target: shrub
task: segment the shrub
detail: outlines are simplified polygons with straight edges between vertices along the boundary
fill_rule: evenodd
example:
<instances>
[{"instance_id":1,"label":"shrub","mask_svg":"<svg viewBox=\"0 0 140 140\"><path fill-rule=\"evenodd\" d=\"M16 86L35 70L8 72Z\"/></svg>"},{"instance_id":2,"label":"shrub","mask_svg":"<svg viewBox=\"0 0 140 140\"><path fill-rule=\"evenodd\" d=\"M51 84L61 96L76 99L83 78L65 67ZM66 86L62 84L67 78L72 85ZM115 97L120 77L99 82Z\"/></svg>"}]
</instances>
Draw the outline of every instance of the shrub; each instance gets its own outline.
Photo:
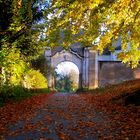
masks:
<instances>
[{"instance_id":1,"label":"shrub","mask_svg":"<svg viewBox=\"0 0 140 140\"><path fill-rule=\"evenodd\" d=\"M14 94L17 94L17 89L15 87L21 87L19 91L19 88L18 89L19 94L23 93L24 89L22 87L21 82L24 74L27 68L27 64L24 59L19 49L18 49L13 45L12 47L7 49L6 47L3 47L1 51L0 52L1 53L0 58L0 97L4 99L7 99L12 96L17 96Z\"/></svg>"},{"instance_id":2,"label":"shrub","mask_svg":"<svg viewBox=\"0 0 140 140\"><path fill-rule=\"evenodd\" d=\"M22 57L19 49L12 47L14 48L8 49L10 50L4 49L1 51L2 56L1 54L0 58L0 67L1 69L0 76L1 86L2 84L6 85L4 84L9 84L11 86L15 86L20 84L22 77L26 69L27 64L25 62L23 57Z\"/></svg>"},{"instance_id":3,"label":"shrub","mask_svg":"<svg viewBox=\"0 0 140 140\"><path fill-rule=\"evenodd\" d=\"M38 71L33 69L32 69L28 71L24 77L24 79L22 83L23 83L24 88L25 88L32 91L45 91L43 90L48 88L48 86L47 81L45 77Z\"/></svg>"}]
</instances>

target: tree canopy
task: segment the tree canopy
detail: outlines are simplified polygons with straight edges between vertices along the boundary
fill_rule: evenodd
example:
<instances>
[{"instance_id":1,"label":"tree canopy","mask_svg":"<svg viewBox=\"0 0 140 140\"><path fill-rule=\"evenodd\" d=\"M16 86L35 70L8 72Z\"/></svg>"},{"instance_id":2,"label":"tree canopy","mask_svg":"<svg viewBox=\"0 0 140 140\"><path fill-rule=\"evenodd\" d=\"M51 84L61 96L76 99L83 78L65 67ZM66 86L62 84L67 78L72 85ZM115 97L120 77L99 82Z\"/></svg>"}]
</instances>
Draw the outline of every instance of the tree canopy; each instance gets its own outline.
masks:
<instances>
[{"instance_id":1,"label":"tree canopy","mask_svg":"<svg viewBox=\"0 0 140 140\"><path fill-rule=\"evenodd\" d=\"M50 0L51 5L48 11L46 18L47 31L46 36L47 34L47 40L48 44L52 47L56 46L61 45L65 47L70 45L73 42L81 42L84 46L88 46L92 47L102 53L105 48L109 48L112 52L114 49L113 42L117 41L118 38L121 38L121 48L122 52L118 53L118 58L124 63L131 64L132 67L136 67L138 65L140 58L140 49L139 51L140 43L140 27L139 29L140 23L140 4L139 0L82 0ZM60 38L63 36L59 33L63 31L64 37L63 41L60 45ZM95 44L97 38L100 38L99 45Z\"/></svg>"}]
</instances>

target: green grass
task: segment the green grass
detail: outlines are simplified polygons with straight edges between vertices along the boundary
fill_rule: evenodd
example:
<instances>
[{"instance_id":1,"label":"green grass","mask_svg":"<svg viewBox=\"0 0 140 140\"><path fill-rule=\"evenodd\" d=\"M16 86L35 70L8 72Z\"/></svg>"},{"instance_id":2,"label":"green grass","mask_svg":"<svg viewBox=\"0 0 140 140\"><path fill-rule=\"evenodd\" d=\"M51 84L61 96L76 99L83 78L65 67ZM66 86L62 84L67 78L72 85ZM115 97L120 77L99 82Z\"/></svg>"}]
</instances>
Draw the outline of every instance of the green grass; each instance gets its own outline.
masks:
<instances>
[{"instance_id":1,"label":"green grass","mask_svg":"<svg viewBox=\"0 0 140 140\"><path fill-rule=\"evenodd\" d=\"M0 97L0 107L4 106L6 104L4 103L11 102L19 102L25 99L29 98L33 96L35 96L39 94L43 94L50 93L53 91L47 88L41 89L37 89L31 90L25 89L20 86L16 86L14 87L7 89L9 88L5 88L2 92L1 90Z\"/></svg>"}]
</instances>

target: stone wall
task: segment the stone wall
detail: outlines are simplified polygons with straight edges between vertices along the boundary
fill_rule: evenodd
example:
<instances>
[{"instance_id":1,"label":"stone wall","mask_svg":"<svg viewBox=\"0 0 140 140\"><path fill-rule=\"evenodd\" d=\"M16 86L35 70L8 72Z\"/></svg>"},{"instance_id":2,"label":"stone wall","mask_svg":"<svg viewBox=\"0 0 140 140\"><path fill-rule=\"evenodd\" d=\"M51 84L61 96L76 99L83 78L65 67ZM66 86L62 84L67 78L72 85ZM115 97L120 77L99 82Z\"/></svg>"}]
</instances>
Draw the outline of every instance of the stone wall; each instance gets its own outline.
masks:
<instances>
[{"instance_id":1,"label":"stone wall","mask_svg":"<svg viewBox=\"0 0 140 140\"><path fill-rule=\"evenodd\" d=\"M125 81L129 80L136 79L140 78L140 67L137 68L132 70L132 69L128 67L120 62L99 62L99 85L97 86L101 87L111 84L115 84Z\"/></svg>"},{"instance_id":2,"label":"stone wall","mask_svg":"<svg viewBox=\"0 0 140 140\"><path fill-rule=\"evenodd\" d=\"M98 68L97 61L98 63L97 58L97 52L93 50L89 50L89 60L88 75L89 87L87 88L92 89L94 89L98 87Z\"/></svg>"}]
</instances>

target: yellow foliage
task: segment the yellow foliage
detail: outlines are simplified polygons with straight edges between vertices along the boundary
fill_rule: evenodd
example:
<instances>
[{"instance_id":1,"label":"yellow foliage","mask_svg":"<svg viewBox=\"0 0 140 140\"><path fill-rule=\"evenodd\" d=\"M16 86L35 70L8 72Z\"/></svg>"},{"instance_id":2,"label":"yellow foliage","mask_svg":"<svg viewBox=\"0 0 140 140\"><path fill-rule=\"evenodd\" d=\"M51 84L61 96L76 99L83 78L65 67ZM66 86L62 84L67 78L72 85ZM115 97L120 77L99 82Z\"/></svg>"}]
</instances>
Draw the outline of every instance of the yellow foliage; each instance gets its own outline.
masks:
<instances>
[{"instance_id":1,"label":"yellow foliage","mask_svg":"<svg viewBox=\"0 0 140 140\"><path fill-rule=\"evenodd\" d=\"M31 69L31 70L28 71L24 77L23 84L24 87L28 89L43 89L48 88L47 81L46 79L39 71Z\"/></svg>"},{"instance_id":2,"label":"yellow foliage","mask_svg":"<svg viewBox=\"0 0 140 140\"><path fill-rule=\"evenodd\" d=\"M21 8L22 4L22 0L18 0L18 8Z\"/></svg>"},{"instance_id":3,"label":"yellow foliage","mask_svg":"<svg viewBox=\"0 0 140 140\"><path fill-rule=\"evenodd\" d=\"M110 1L98 0L54 0L51 13L56 10L60 9L64 12L59 12L59 14L55 13L55 22L53 25L52 21L54 20L53 17L50 21L49 27L47 31L48 35L48 36L53 33L54 33L54 29L60 29L64 32L68 27L68 29L71 33L75 35L79 34L79 32L83 31L82 35L80 35L72 40L74 43L76 40L80 40L86 44L94 47L92 43L97 37L100 37L100 42L98 47L96 48L102 52L104 48L109 47L110 47L111 43L112 41L117 40L117 38L121 37L122 41L122 50L126 56L120 58L123 62L128 64L131 60L131 64L137 65L140 59L140 58L139 54L136 58L135 54L136 55L135 51L138 51L140 46L140 40L139 42L140 34L140 4L139 0L112 0ZM128 48L128 42L130 42L131 46L131 48L138 48L136 49L131 49L131 56L128 52L130 51ZM66 41L65 44L67 44ZM52 27L54 28L49 28Z\"/></svg>"}]
</instances>

